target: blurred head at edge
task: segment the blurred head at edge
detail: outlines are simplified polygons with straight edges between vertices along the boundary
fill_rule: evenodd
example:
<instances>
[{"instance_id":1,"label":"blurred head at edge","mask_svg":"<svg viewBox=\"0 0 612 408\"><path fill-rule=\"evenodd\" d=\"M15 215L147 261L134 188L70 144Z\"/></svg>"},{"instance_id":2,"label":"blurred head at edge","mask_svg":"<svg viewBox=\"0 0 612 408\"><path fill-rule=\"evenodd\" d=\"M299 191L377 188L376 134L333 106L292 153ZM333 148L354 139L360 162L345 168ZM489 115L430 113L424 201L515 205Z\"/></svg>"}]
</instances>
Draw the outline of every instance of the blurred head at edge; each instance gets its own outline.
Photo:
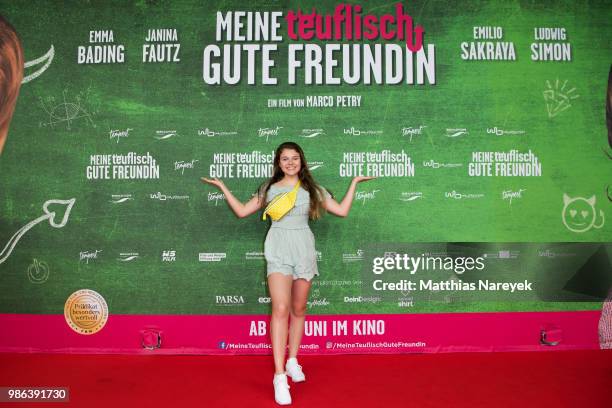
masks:
<instances>
[{"instance_id":1,"label":"blurred head at edge","mask_svg":"<svg viewBox=\"0 0 612 408\"><path fill-rule=\"evenodd\" d=\"M7 136L10 123L16 103L23 75L24 60L22 47L16 32L12 26L0 15L0 154L2 153L3 147Z\"/></svg>"}]
</instances>

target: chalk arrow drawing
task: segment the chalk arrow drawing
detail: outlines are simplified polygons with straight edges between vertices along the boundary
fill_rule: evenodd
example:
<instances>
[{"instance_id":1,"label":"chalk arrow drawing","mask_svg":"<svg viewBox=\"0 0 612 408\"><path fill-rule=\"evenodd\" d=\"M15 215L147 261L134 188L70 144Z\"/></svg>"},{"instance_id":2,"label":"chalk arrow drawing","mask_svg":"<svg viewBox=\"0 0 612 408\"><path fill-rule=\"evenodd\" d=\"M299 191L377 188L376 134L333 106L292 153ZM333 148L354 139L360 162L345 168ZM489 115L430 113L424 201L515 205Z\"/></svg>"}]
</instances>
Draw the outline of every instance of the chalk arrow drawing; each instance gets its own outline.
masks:
<instances>
[{"instance_id":1,"label":"chalk arrow drawing","mask_svg":"<svg viewBox=\"0 0 612 408\"><path fill-rule=\"evenodd\" d=\"M51 226L55 228L61 228L66 225L72 208L76 200L73 198L69 200L58 200L54 199L46 201L43 205L43 209L44 215L41 216L31 221L23 227L18 230L9 240L5 247L0 253L0 265L9 257L17 243L25 233L37 224L48 219ZM57 213L48 209L49 206L54 204L66 206L64 214L59 223Z\"/></svg>"},{"instance_id":2,"label":"chalk arrow drawing","mask_svg":"<svg viewBox=\"0 0 612 408\"><path fill-rule=\"evenodd\" d=\"M22 80L22 84L29 82L34 79L41 75L50 65L53 60L54 56L54 47L52 44L49 51L44 55L34 60L26 62L24 65L24 68L28 68L45 62L43 66L31 74L25 76Z\"/></svg>"}]
</instances>

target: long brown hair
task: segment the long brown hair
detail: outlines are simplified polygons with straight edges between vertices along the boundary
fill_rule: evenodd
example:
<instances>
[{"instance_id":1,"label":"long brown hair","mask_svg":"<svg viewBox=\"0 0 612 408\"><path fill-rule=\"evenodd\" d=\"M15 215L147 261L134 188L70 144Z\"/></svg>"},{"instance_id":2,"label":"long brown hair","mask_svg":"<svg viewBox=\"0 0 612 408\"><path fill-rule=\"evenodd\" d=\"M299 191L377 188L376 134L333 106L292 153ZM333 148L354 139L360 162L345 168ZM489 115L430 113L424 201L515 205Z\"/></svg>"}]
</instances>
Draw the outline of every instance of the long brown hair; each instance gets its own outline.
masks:
<instances>
[{"instance_id":1,"label":"long brown hair","mask_svg":"<svg viewBox=\"0 0 612 408\"><path fill-rule=\"evenodd\" d=\"M324 192L322 187L315 182L308 168L307 162L302 148L296 143L292 142L284 142L276 148L273 166L273 173L272 177L261 185L258 189L257 193L265 199L268 191L272 185L283 178L284 174L280 167L280 157L283 150L288 149L295 150L300 156L301 167L298 176L301 183L301 187L305 189L310 195L310 199L309 218L314 220L320 218L324 210L322 204L324 197Z\"/></svg>"},{"instance_id":2,"label":"long brown hair","mask_svg":"<svg viewBox=\"0 0 612 408\"><path fill-rule=\"evenodd\" d=\"M23 75L24 60L22 47L16 32L12 26L0 15L0 154L3 147L17 99Z\"/></svg>"}]
</instances>

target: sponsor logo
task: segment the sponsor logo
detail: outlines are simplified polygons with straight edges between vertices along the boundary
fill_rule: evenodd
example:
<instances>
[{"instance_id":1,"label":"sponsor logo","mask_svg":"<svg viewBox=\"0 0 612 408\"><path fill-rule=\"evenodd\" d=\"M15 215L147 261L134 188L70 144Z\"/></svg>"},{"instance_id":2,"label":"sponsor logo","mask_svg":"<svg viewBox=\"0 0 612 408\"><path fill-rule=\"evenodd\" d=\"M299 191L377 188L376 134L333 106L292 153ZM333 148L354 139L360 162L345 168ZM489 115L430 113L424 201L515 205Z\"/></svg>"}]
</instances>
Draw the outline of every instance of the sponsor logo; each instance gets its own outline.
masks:
<instances>
[{"instance_id":1,"label":"sponsor logo","mask_svg":"<svg viewBox=\"0 0 612 408\"><path fill-rule=\"evenodd\" d=\"M125 194L121 195L111 195L111 199L110 202L114 204L120 204L130 200L133 200L133 198L131 194Z\"/></svg>"},{"instance_id":2,"label":"sponsor logo","mask_svg":"<svg viewBox=\"0 0 612 408\"><path fill-rule=\"evenodd\" d=\"M258 137L264 137L266 138L266 142L268 141L270 136L278 136L279 132L279 130L283 128L278 126L274 128L259 128L258 131Z\"/></svg>"},{"instance_id":3,"label":"sponsor logo","mask_svg":"<svg viewBox=\"0 0 612 408\"><path fill-rule=\"evenodd\" d=\"M250 260L258 260L265 259L265 256L263 252L246 252L245 255L245 259Z\"/></svg>"},{"instance_id":4,"label":"sponsor logo","mask_svg":"<svg viewBox=\"0 0 612 408\"><path fill-rule=\"evenodd\" d=\"M375 199L376 193L380 191L382 191L378 189L374 189L376 190L366 191L357 191L355 197L356 200L360 200L362 201L362 205L366 205L365 204L366 201Z\"/></svg>"},{"instance_id":5,"label":"sponsor logo","mask_svg":"<svg viewBox=\"0 0 612 408\"><path fill-rule=\"evenodd\" d=\"M90 260L97 259L98 255L103 250L95 250L93 251L86 251L80 252L79 257L79 261L81 261L85 260L85 263L88 264Z\"/></svg>"},{"instance_id":6,"label":"sponsor logo","mask_svg":"<svg viewBox=\"0 0 612 408\"><path fill-rule=\"evenodd\" d=\"M320 135L324 135L325 131L322 129L302 129L302 130L299 136L301 137L308 138L312 138L316 137Z\"/></svg>"},{"instance_id":7,"label":"sponsor logo","mask_svg":"<svg viewBox=\"0 0 612 408\"><path fill-rule=\"evenodd\" d=\"M465 128L447 128L446 131L446 137L453 138L459 137L465 135L469 133L467 129Z\"/></svg>"},{"instance_id":8,"label":"sponsor logo","mask_svg":"<svg viewBox=\"0 0 612 408\"><path fill-rule=\"evenodd\" d=\"M129 262L135 260L139 258L139 253L133 253L120 253L118 258L116 259L122 262Z\"/></svg>"},{"instance_id":9,"label":"sponsor logo","mask_svg":"<svg viewBox=\"0 0 612 408\"><path fill-rule=\"evenodd\" d=\"M262 304L266 304L271 303L271 297L259 297L258 299L258 303Z\"/></svg>"},{"instance_id":10,"label":"sponsor logo","mask_svg":"<svg viewBox=\"0 0 612 408\"><path fill-rule=\"evenodd\" d=\"M307 300L307 304L308 308L317 307L324 307L329 305L331 303L326 299L328 298L324 298L320 299L315 299L308 301Z\"/></svg>"},{"instance_id":11,"label":"sponsor logo","mask_svg":"<svg viewBox=\"0 0 612 408\"><path fill-rule=\"evenodd\" d=\"M483 257L489 259L516 259L520 255L520 251L503 250L499 250L499 251L492 253L485 253L484 252Z\"/></svg>"},{"instance_id":12,"label":"sponsor logo","mask_svg":"<svg viewBox=\"0 0 612 408\"><path fill-rule=\"evenodd\" d=\"M402 136L409 136L410 140L411 143L414 136L416 136L421 135L423 130L426 126L422 125L418 127L404 127L401 129L402 133Z\"/></svg>"},{"instance_id":13,"label":"sponsor logo","mask_svg":"<svg viewBox=\"0 0 612 408\"><path fill-rule=\"evenodd\" d=\"M187 195L169 195L163 194L160 192L156 192L158 193L154 193L150 194L150 198L162 201L173 200L189 200L189 196Z\"/></svg>"},{"instance_id":14,"label":"sponsor logo","mask_svg":"<svg viewBox=\"0 0 612 408\"><path fill-rule=\"evenodd\" d=\"M384 131L380 130L369 130L359 129L352 127L347 129L347 128L343 129L343 133L346 135L352 135L356 136L365 135L382 135Z\"/></svg>"},{"instance_id":15,"label":"sponsor logo","mask_svg":"<svg viewBox=\"0 0 612 408\"><path fill-rule=\"evenodd\" d=\"M401 192L399 199L399 200L403 201L408 202L414 201L423 197L423 196L422 192Z\"/></svg>"},{"instance_id":16,"label":"sponsor logo","mask_svg":"<svg viewBox=\"0 0 612 408\"><path fill-rule=\"evenodd\" d=\"M239 295L219 295L215 296L215 304L220 305L226 306L241 305L245 304L245 301L243 296Z\"/></svg>"},{"instance_id":17,"label":"sponsor logo","mask_svg":"<svg viewBox=\"0 0 612 408\"><path fill-rule=\"evenodd\" d=\"M400 307L412 307L414 306L414 302L413 297L409 296L405 296L398 298L398 301L397 306Z\"/></svg>"},{"instance_id":18,"label":"sponsor logo","mask_svg":"<svg viewBox=\"0 0 612 408\"><path fill-rule=\"evenodd\" d=\"M541 257L555 258L558 257L571 257L576 256L576 253L565 253L555 252L547 249L547 250L542 251L538 251L538 256Z\"/></svg>"},{"instance_id":19,"label":"sponsor logo","mask_svg":"<svg viewBox=\"0 0 612 408\"><path fill-rule=\"evenodd\" d=\"M175 262L176 260L176 251L174 250L165 250L163 251L162 252L162 262Z\"/></svg>"},{"instance_id":20,"label":"sponsor logo","mask_svg":"<svg viewBox=\"0 0 612 408\"><path fill-rule=\"evenodd\" d=\"M448 198L457 200L470 199L479 199L484 197L484 193L461 193L453 190L452 192L445 192L445 197Z\"/></svg>"},{"instance_id":21,"label":"sponsor logo","mask_svg":"<svg viewBox=\"0 0 612 408\"><path fill-rule=\"evenodd\" d=\"M169 139L178 135L176 130L157 130L156 133L155 138L158 140L164 140Z\"/></svg>"},{"instance_id":22,"label":"sponsor logo","mask_svg":"<svg viewBox=\"0 0 612 408\"><path fill-rule=\"evenodd\" d=\"M177 161L174 163L174 167L175 171L181 171L182 176L184 173L185 169L194 169L195 163L199 161L200 160L194 159L188 162L182 161Z\"/></svg>"},{"instance_id":23,"label":"sponsor logo","mask_svg":"<svg viewBox=\"0 0 612 408\"><path fill-rule=\"evenodd\" d=\"M526 133L524 130L507 130L496 127L492 127L494 128L487 128L486 130L487 134L493 134L498 136L511 135L522 135Z\"/></svg>"},{"instance_id":24,"label":"sponsor logo","mask_svg":"<svg viewBox=\"0 0 612 408\"><path fill-rule=\"evenodd\" d=\"M430 161L423 161L423 167L430 167L435 169L442 168L453 168L460 167L464 164L458 163L440 163L433 160L428 160Z\"/></svg>"},{"instance_id":25,"label":"sponsor logo","mask_svg":"<svg viewBox=\"0 0 612 408\"><path fill-rule=\"evenodd\" d=\"M311 171L313 171L323 166L325 164L321 161L310 161L308 164L308 169Z\"/></svg>"},{"instance_id":26,"label":"sponsor logo","mask_svg":"<svg viewBox=\"0 0 612 408\"><path fill-rule=\"evenodd\" d=\"M502 200L507 200L509 201L509 205L512 205L512 200L515 199L521 199L522 197L522 193L527 190L525 189L519 189L518 191L514 191L508 190L502 191Z\"/></svg>"},{"instance_id":27,"label":"sponsor logo","mask_svg":"<svg viewBox=\"0 0 612 408\"><path fill-rule=\"evenodd\" d=\"M344 296L343 300L345 304L346 303L373 303L375 304L381 302L381 297L373 296L355 296L357 297Z\"/></svg>"},{"instance_id":28,"label":"sponsor logo","mask_svg":"<svg viewBox=\"0 0 612 408\"><path fill-rule=\"evenodd\" d=\"M111 141L115 139L117 144L121 138L127 138L129 135L129 131L134 129L128 128L125 130L110 130L109 132L109 136Z\"/></svg>"},{"instance_id":29,"label":"sponsor logo","mask_svg":"<svg viewBox=\"0 0 612 408\"><path fill-rule=\"evenodd\" d=\"M363 253L364 251L360 249L357 249L355 253L350 253L342 254L342 258L343 262L349 262L362 261L363 259Z\"/></svg>"},{"instance_id":30,"label":"sponsor logo","mask_svg":"<svg viewBox=\"0 0 612 408\"><path fill-rule=\"evenodd\" d=\"M218 348L223 350L227 349L228 345L227 342L223 341L219 341L218 344Z\"/></svg>"},{"instance_id":31,"label":"sponsor logo","mask_svg":"<svg viewBox=\"0 0 612 408\"><path fill-rule=\"evenodd\" d=\"M223 136L237 135L239 133L235 131L230 132L222 131L218 131L207 128L203 128L205 129L199 129L197 132L198 136L204 136L208 137Z\"/></svg>"},{"instance_id":32,"label":"sponsor logo","mask_svg":"<svg viewBox=\"0 0 612 408\"><path fill-rule=\"evenodd\" d=\"M226 258L226 253L199 253L199 261L204 262L218 262Z\"/></svg>"},{"instance_id":33,"label":"sponsor logo","mask_svg":"<svg viewBox=\"0 0 612 408\"><path fill-rule=\"evenodd\" d=\"M316 259L317 261L321 261L322 259L322 254L321 252L317 250L316 253Z\"/></svg>"},{"instance_id":34,"label":"sponsor logo","mask_svg":"<svg viewBox=\"0 0 612 408\"><path fill-rule=\"evenodd\" d=\"M226 199L224 194L220 192L208 192L208 202L213 201L215 202L215 206L217 206L219 200L224 201Z\"/></svg>"}]
</instances>

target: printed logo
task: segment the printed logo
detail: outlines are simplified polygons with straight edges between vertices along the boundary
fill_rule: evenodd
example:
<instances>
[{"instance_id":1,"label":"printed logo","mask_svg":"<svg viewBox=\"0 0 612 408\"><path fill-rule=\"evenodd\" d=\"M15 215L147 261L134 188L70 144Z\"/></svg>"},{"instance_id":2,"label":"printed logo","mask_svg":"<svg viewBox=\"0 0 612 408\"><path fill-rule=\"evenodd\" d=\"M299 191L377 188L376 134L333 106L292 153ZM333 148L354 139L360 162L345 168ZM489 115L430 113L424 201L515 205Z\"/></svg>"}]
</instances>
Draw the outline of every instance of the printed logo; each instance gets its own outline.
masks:
<instances>
[{"instance_id":1,"label":"printed logo","mask_svg":"<svg viewBox=\"0 0 612 408\"><path fill-rule=\"evenodd\" d=\"M207 128L203 129L199 129L197 132L199 137L200 136L212 137L219 136L225 136L236 135L239 133L235 131L230 132L222 131L218 131Z\"/></svg>"},{"instance_id":2,"label":"printed logo","mask_svg":"<svg viewBox=\"0 0 612 408\"><path fill-rule=\"evenodd\" d=\"M346 135L360 136L361 135L382 135L384 131L380 130L369 130L359 129L352 127L347 129L347 128L343 129L343 133Z\"/></svg>"},{"instance_id":3,"label":"printed logo","mask_svg":"<svg viewBox=\"0 0 612 408\"><path fill-rule=\"evenodd\" d=\"M162 252L162 262L175 262L176 260L176 251L174 250L165 250L163 251Z\"/></svg>"},{"instance_id":4,"label":"printed logo","mask_svg":"<svg viewBox=\"0 0 612 408\"><path fill-rule=\"evenodd\" d=\"M453 168L460 167L464 164L460 163L440 163L433 160L428 160L430 161L423 161L423 167L430 167L434 169L443 168Z\"/></svg>"},{"instance_id":5,"label":"printed logo","mask_svg":"<svg viewBox=\"0 0 612 408\"><path fill-rule=\"evenodd\" d=\"M240 295L225 295L221 296L215 296L215 304L219 305L228 306L240 305L244 305L245 303L244 297Z\"/></svg>"},{"instance_id":6,"label":"printed logo","mask_svg":"<svg viewBox=\"0 0 612 408\"><path fill-rule=\"evenodd\" d=\"M80 334L89 335L96 333L104 327L108 319L108 307L106 301L98 292L88 289L81 289L71 294L65 302L64 311L65 320L71 329Z\"/></svg>"},{"instance_id":7,"label":"printed logo","mask_svg":"<svg viewBox=\"0 0 612 408\"><path fill-rule=\"evenodd\" d=\"M498 136L511 135L522 135L526 133L524 130L507 130L499 128L496 125L495 127L486 129L487 134L493 134Z\"/></svg>"},{"instance_id":8,"label":"printed logo","mask_svg":"<svg viewBox=\"0 0 612 408\"><path fill-rule=\"evenodd\" d=\"M376 193L382 191L378 189L373 190L368 192L366 191L357 191L355 197L356 200L361 200L363 206L367 200L371 200L375 199L375 197Z\"/></svg>"},{"instance_id":9,"label":"printed logo","mask_svg":"<svg viewBox=\"0 0 612 408\"><path fill-rule=\"evenodd\" d=\"M245 259L248 260L260 260L265 259L265 256L263 252L246 252L245 255Z\"/></svg>"},{"instance_id":10,"label":"printed logo","mask_svg":"<svg viewBox=\"0 0 612 408\"><path fill-rule=\"evenodd\" d=\"M508 200L510 207L512 204L512 200L515 199L521 199L522 197L522 193L526 191L526 189L519 189L518 191L514 191L508 190L502 191L502 200Z\"/></svg>"},{"instance_id":11,"label":"printed logo","mask_svg":"<svg viewBox=\"0 0 612 408\"><path fill-rule=\"evenodd\" d=\"M401 192L399 199L400 200L405 202L409 202L414 201L423 197L423 196L422 192Z\"/></svg>"},{"instance_id":12,"label":"printed logo","mask_svg":"<svg viewBox=\"0 0 612 408\"><path fill-rule=\"evenodd\" d=\"M593 228L599 229L602 228L605 222L604 212L600 208L599 213L600 221L597 221L596 198L594 195L588 199L581 197L572 198L564 193L563 196L563 200L564 206L562 212L562 219L563 223L570 231L580 233L585 232Z\"/></svg>"},{"instance_id":13,"label":"printed logo","mask_svg":"<svg viewBox=\"0 0 612 408\"><path fill-rule=\"evenodd\" d=\"M199 253L199 261L202 262L218 262L226 258L226 253Z\"/></svg>"},{"instance_id":14,"label":"printed logo","mask_svg":"<svg viewBox=\"0 0 612 408\"><path fill-rule=\"evenodd\" d=\"M342 259L344 263L349 262L362 261L363 259L363 255L364 251L360 249L357 249L355 253L350 253L342 254Z\"/></svg>"},{"instance_id":15,"label":"printed logo","mask_svg":"<svg viewBox=\"0 0 612 408\"><path fill-rule=\"evenodd\" d=\"M324 165L324 162L320 161L311 161L309 162L308 163L308 168L311 172L312 171L316 170Z\"/></svg>"},{"instance_id":16,"label":"printed logo","mask_svg":"<svg viewBox=\"0 0 612 408\"><path fill-rule=\"evenodd\" d=\"M118 258L116 259L122 262L129 262L135 260L139 258L139 254L134 252L130 253L120 253Z\"/></svg>"},{"instance_id":17,"label":"printed logo","mask_svg":"<svg viewBox=\"0 0 612 408\"><path fill-rule=\"evenodd\" d=\"M110 202L114 204L120 204L130 200L133 200L133 198L131 194L125 194L121 195L111 195L111 199Z\"/></svg>"},{"instance_id":18,"label":"printed logo","mask_svg":"<svg viewBox=\"0 0 612 408\"><path fill-rule=\"evenodd\" d=\"M98 255L103 250L95 250L93 251L86 251L80 252L79 256L79 260L80 262L84 260L86 264L88 264L90 260L97 259Z\"/></svg>"},{"instance_id":19,"label":"printed logo","mask_svg":"<svg viewBox=\"0 0 612 408\"><path fill-rule=\"evenodd\" d=\"M312 138L316 137L320 135L324 135L325 131L322 129L302 129L302 130L299 136L305 138Z\"/></svg>"},{"instance_id":20,"label":"printed logo","mask_svg":"<svg viewBox=\"0 0 612 408\"><path fill-rule=\"evenodd\" d=\"M177 200L189 200L189 196L187 195L170 195L162 194L160 191L156 193L149 194L151 199L155 199L160 201Z\"/></svg>"},{"instance_id":21,"label":"printed logo","mask_svg":"<svg viewBox=\"0 0 612 408\"><path fill-rule=\"evenodd\" d=\"M174 163L174 167L175 171L180 171L183 176L184 174L185 169L194 169L195 163L199 161L200 160L194 159L188 162L182 161L177 161Z\"/></svg>"},{"instance_id":22,"label":"printed logo","mask_svg":"<svg viewBox=\"0 0 612 408\"><path fill-rule=\"evenodd\" d=\"M572 257L576 256L576 253L565 253L555 252L548 249L543 251L538 251L538 256L541 257L555 258L560 257Z\"/></svg>"},{"instance_id":23,"label":"printed logo","mask_svg":"<svg viewBox=\"0 0 612 408\"><path fill-rule=\"evenodd\" d=\"M578 98L581 95L575 94L576 88L566 89L568 80L565 80L560 88L559 79L557 78L553 86L547 79L546 84L547 89L543 91L543 94L549 118L552 118L571 107L571 101Z\"/></svg>"},{"instance_id":24,"label":"printed logo","mask_svg":"<svg viewBox=\"0 0 612 408\"><path fill-rule=\"evenodd\" d=\"M215 202L215 206L219 205L218 204L219 200L224 201L226 199L224 194L220 192L208 192L208 202L213 201Z\"/></svg>"},{"instance_id":25,"label":"printed logo","mask_svg":"<svg viewBox=\"0 0 612 408\"><path fill-rule=\"evenodd\" d=\"M279 132L279 130L283 128L278 126L274 128L259 128L258 131L258 137L264 137L266 138L266 142L268 142L270 136L278 136Z\"/></svg>"},{"instance_id":26,"label":"printed logo","mask_svg":"<svg viewBox=\"0 0 612 408\"><path fill-rule=\"evenodd\" d=\"M381 297L373 296L358 296L354 297L344 296L343 301L345 303L373 303L375 304L381 302Z\"/></svg>"},{"instance_id":27,"label":"printed logo","mask_svg":"<svg viewBox=\"0 0 612 408\"><path fill-rule=\"evenodd\" d=\"M492 253L483 253L483 257L489 259L516 259L520 255L520 251L503 250L499 250L499 251Z\"/></svg>"},{"instance_id":28,"label":"printed logo","mask_svg":"<svg viewBox=\"0 0 612 408\"><path fill-rule=\"evenodd\" d=\"M484 197L484 194L480 193L461 193L453 190L452 192L445 192L445 197L448 198L457 200L468 199L479 199Z\"/></svg>"},{"instance_id":29,"label":"printed logo","mask_svg":"<svg viewBox=\"0 0 612 408\"><path fill-rule=\"evenodd\" d=\"M165 140L177 136L177 131L175 130L158 130L157 129L155 138L158 140Z\"/></svg>"},{"instance_id":30,"label":"printed logo","mask_svg":"<svg viewBox=\"0 0 612 408\"><path fill-rule=\"evenodd\" d=\"M117 144L121 138L127 138L129 135L129 131L134 129L128 128L125 130L110 130L109 132L109 136L111 141L115 139Z\"/></svg>"},{"instance_id":31,"label":"printed logo","mask_svg":"<svg viewBox=\"0 0 612 408\"><path fill-rule=\"evenodd\" d=\"M266 304L271 303L271 297L259 297L258 299L258 303L262 304Z\"/></svg>"},{"instance_id":32,"label":"printed logo","mask_svg":"<svg viewBox=\"0 0 612 408\"><path fill-rule=\"evenodd\" d=\"M422 125L420 126L415 128L411 127L403 127L402 130L402 136L409 136L409 141L412 142L414 136L416 136L421 135L423 130L426 126Z\"/></svg>"},{"instance_id":33,"label":"printed logo","mask_svg":"<svg viewBox=\"0 0 612 408\"><path fill-rule=\"evenodd\" d=\"M447 128L446 131L446 137L453 138L459 137L465 135L469 133L467 129L465 128Z\"/></svg>"},{"instance_id":34,"label":"printed logo","mask_svg":"<svg viewBox=\"0 0 612 408\"><path fill-rule=\"evenodd\" d=\"M224 341L219 341L218 344L218 348L223 350L227 349L227 343Z\"/></svg>"}]
</instances>

